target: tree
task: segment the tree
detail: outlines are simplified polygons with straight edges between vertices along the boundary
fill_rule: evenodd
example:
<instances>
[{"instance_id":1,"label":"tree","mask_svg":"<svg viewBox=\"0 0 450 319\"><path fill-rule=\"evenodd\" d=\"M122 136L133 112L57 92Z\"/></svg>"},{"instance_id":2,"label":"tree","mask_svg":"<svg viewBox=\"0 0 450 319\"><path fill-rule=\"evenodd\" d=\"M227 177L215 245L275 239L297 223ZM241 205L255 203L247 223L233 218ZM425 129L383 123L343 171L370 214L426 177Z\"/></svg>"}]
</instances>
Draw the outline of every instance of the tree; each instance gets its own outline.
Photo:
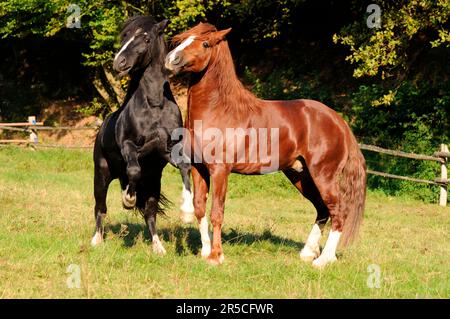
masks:
<instances>
[{"instance_id":1,"label":"tree","mask_svg":"<svg viewBox=\"0 0 450 319\"><path fill-rule=\"evenodd\" d=\"M346 59L355 65L353 76L356 78L380 76L386 83L392 87L388 94L383 95L380 99L373 101L373 105L390 104L396 96L396 86L410 75L411 67L422 52L427 49L450 46L450 32L448 25L450 14L450 2L446 0L414 0L412 1L386 1L380 2L381 12L381 24L379 28L368 28L366 18L360 19L342 29L339 34L335 34L333 38L334 42L349 46L351 54ZM365 7L355 1L353 6L356 12L365 12Z\"/></svg>"},{"instance_id":2,"label":"tree","mask_svg":"<svg viewBox=\"0 0 450 319\"><path fill-rule=\"evenodd\" d=\"M224 0L207 1L197 0L77 0L75 7L72 0L0 0L0 37L9 38L13 37L24 38L29 36L46 37L62 37L68 39L76 37L85 42L87 49L83 54L84 59L82 63L90 67L94 75L92 83L107 105L106 112L113 110L123 101L125 81L120 82L113 74L112 69L113 55L118 49L117 37L123 22L129 17L135 14L151 14L157 19L169 18L171 22L167 31L168 36L172 36L188 28L201 21L208 21L214 23L221 21L228 23L235 21L235 25L246 24L245 29L249 33L242 36L248 40L255 41L267 38L276 38L280 33L283 25L289 22L289 7L301 1L297 0L284 0L279 2ZM67 28L76 13L80 13L80 23L79 28Z\"/></svg>"},{"instance_id":3,"label":"tree","mask_svg":"<svg viewBox=\"0 0 450 319\"><path fill-rule=\"evenodd\" d=\"M24 38L30 36L50 37L61 36L69 39L75 37L82 39L87 43L90 50L83 54L85 60L81 62L93 68L94 77L93 84L108 106L109 110L116 108L124 94L119 81L111 73L111 61L116 44L116 39L121 23L128 14L126 2L120 1L94 0L79 0L75 7L70 0L55 0L51 1L41 0L9 0L0 2L0 34L3 38L12 37ZM73 19L78 13L81 20L78 28L68 29Z\"/></svg>"}]
</instances>

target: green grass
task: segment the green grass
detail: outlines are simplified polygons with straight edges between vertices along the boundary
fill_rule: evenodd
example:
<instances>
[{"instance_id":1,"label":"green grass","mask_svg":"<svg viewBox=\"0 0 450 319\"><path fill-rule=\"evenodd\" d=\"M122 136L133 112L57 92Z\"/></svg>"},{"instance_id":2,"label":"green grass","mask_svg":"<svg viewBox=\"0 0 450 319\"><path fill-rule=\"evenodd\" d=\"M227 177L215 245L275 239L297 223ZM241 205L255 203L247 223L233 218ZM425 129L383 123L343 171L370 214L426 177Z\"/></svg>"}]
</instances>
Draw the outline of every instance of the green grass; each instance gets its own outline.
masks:
<instances>
[{"instance_id":1,"label":"green grass","mask_svg":"<svg viewBox=\"0 0 450 319\"><path fill-rule=\"evenodd\" d=\"M168 167L164 172L163 191L174 204L167 210L167 217L158 219L158 231L168 254L163 257L152 254L148 232L140 215L122 209L118 181L111 183L108 199L108 212L105 243L94 249L89 245L94 229L92 184L93 180L92 156L90 152L57 150L35 151L16 148L1 148L0 153L0 298L111 298L377 298L450 298L450 250L449 239L450 209L403 198L395 198L369 192L365 217L360 240L350 248L339 252L338 262L320 271L300 261L298 253L310 230L315 214L312 205L298 194L282 174L263 176L231 176L225 214L224 239L225 263L218 267L209 266L199 255L200 241L196 226L181 225L178 208L181 200L181 178L175 169ZM81 266L81 288L68 288L66 282L69 275L66 270L71 263ZM381 270L381 288L367 288L368 267L372 264L379 265Z\"/></svg>"}]
</instances>

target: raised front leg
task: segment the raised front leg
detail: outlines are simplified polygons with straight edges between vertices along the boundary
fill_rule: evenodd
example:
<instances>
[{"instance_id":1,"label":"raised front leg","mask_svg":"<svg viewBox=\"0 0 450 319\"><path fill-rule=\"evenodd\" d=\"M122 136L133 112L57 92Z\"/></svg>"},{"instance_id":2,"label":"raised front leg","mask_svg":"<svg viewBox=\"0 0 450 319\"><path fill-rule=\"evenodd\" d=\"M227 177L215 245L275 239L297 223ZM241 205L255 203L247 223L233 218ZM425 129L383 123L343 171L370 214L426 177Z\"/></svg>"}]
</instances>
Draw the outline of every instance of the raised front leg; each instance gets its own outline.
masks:
<instances>
[{"instance_id":1,"label":"raised front leg","mask_svg":"<svg viewBox=\"0 0 450 319\"><path fill-rule=\"evenodd\" d=\"M208 192L209 192L210 180L209 174L204 166L192 166L192 173L194 189L194 201L195 215L198 221L201 238L202 245L201 256L206 259L211 253L211 242L209 232L209 224L206 215L206 204Z\"/></svg>"},{"instance_id":2,"label":"raised front leg","mask_svg":"<svg viewBox=\"0 0 450 319\"><path fill-rule=\"evenodd\" d=\"M123 192L122 195L123 204L125 208L133 208L136 204L136 186L140 178L141 174L141 168L138 161L138 149L136 145L130 140L123 141L121 152L124 159L127 164L126 172L128 177L129 184Z\"/></svg>"},{"instance_id":3,"label":"raised front leg","mask_svg":"<svg viewBox=\"0 0 450 319\"><path fill-rule=\"evenodd\" d=\"M213 226L213 241L212 250L207 260L210 264L217 265L223 263L224 257L221 240L221 232L224 216L224 207L227 188L228 178L230 171L226 165L219 165L215 164L209 169L213 184L213 193L211 213L211 222Z\"/></svg>"}]
</instances>

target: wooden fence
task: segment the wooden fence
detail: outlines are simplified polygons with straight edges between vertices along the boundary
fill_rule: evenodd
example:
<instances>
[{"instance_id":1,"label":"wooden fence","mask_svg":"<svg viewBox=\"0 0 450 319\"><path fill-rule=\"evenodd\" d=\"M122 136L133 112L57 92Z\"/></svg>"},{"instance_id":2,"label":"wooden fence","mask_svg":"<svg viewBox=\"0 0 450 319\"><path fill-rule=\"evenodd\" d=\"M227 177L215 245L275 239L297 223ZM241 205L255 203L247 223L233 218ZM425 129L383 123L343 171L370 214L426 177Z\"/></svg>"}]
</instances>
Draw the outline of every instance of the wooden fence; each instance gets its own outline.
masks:
<instances>
[{"instance_id":1,"label":"wooden fence","mask_svg":"<svg viewBox=\"0 0 450 319\"><path fill-rule=\"evenodd\" d=\"M440 187L440 191L439 206L446 206L448 197L448 186L450 183L450 179L448 179L447 163L450 156L448 145L444 144L441 144L440 150L436 151L433 155L425 155L392 150L387 149L376 146L364 144L360 144L360 149L393 156L413 159L418 160L423 160L434 161L440 163L441 171L441 175L433 180L426 180L386 173L368 169L366 173L370 174L390 178L428 184L437 185Z\"/></svg>"},{"instance_id":2,"label":"wooden fence","mask_svg":"<svg viewBox=\"0 0 450 319\"><path fill-rule=\"evenodd\" d=\"M366 173L383 177L409 181L434 185L438 185L440 189L439 205L446 206L448 197L448 187L449 183L447 165L450 154L447 144L441 144L441 148L432 155L425 155L405 152L387 149L372 145L363 144L359 144L360 149L373 152L411 159L433 161L440 163L441 170L441 174L433 180L427 180L392 174L368 169ZM28 122L18 123L0 123L0 130L20 131L29 134L29 140L14 139L10 140L0 140L0 145L5 144L20 144L30 146L34 148L38 147L49 148L92 148L89 146L72 146L57 144L45 144L39 143L37 132L41 130L96 130L99 126L81 127L71 127L67 126L57 127L44 126L42 122L36 122L36 117L30 115Z\"/></svg>"},{"instance_id":3,"label":"wooden fence","mask_svg":"<svg viewBox=\"0 0 450 319\"><path fill-rule=\"evenodd\" d=\"M63 130L68 131L91 130L97 130L99 126L89 126L81 127L61 126L56 127L48 126L44 126L42 122L36 122L35 116L28 116L28 122L10 123L0 123L0 130L6 130L26 133L30 137L27 139L11 139L7 140L3 139L0 139L0 145L8 144L12 144L25 145L34 148L66 148L81 149L85 148L87 149L92 148L89 146L78 146L58 144L44 144L39 142L38 135L38 131L59 131Z\"/></svg>"}]
</instances>

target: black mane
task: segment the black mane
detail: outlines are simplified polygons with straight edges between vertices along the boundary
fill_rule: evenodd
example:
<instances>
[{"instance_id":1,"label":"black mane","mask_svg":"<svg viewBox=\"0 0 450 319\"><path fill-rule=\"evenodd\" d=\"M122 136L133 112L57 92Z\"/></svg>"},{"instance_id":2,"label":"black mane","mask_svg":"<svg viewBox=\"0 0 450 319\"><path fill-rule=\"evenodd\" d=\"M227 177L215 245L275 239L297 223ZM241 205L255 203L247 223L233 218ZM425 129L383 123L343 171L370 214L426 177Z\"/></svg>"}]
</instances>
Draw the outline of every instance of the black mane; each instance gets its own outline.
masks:
<instances>
[{"instance_id":1,"label":"black mane","mask_svg":"<svg viewBox=\"0 0 450 319\"><path fill-rule=\"evenodd\" d=\"M134 16L125 21L122 26L122 30L119 35L122 38L125 33L128 32L136 30L139 28L141 28L145 30L150 30L157 22L153 17L149 16Z\"/></svg>"}]
</instances>

